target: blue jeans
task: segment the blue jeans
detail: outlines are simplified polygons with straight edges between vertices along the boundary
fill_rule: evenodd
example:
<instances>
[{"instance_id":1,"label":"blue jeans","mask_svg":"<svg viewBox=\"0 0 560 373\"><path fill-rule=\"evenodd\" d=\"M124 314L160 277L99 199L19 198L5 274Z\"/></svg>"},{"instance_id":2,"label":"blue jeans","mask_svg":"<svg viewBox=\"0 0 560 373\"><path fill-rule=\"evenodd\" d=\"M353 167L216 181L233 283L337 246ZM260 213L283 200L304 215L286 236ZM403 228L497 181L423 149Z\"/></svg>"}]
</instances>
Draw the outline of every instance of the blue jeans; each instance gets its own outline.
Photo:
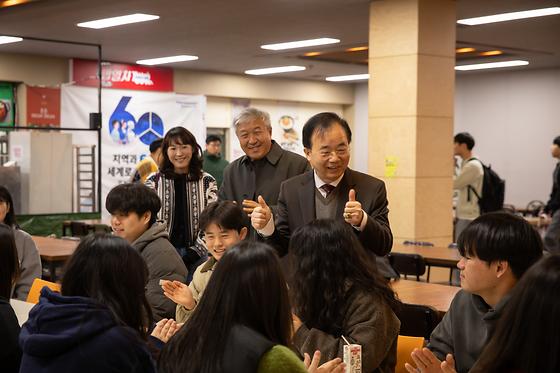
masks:
<instances>
[{"instance_id":1,"label":"blue jeans","mask_svg":"<svg viewBox=\"0 0 560 373\"><path fill-rule=\"evenodd\" d=\"M195 252L191 248L182 247L176 248L184 263L187 268L188 273L187 275L186 282L187 286L192 280L196 268L206 261L209 255L206 253L198 259L192 262L192 254Z\"/></svg>"}]
</instances>

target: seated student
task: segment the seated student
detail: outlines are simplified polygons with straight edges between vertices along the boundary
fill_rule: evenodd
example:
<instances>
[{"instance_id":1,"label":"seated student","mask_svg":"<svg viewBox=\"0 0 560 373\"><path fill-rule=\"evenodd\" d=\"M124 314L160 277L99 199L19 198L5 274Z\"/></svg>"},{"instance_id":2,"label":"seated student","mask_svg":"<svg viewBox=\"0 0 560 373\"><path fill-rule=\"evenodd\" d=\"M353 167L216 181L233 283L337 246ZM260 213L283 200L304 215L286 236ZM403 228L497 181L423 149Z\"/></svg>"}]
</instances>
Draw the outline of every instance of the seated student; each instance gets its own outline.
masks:
<instances>
[{"instance_id":1,"label":"seated student","mask_svg":"<svg viewBox=\"0 0 560 373\"><path fill-rule=\"evenodd\" d=\"M560 312L560 300L558 293L560 286L560 255L551 255L543 258L529 269L513 290L508 306L498 323L496 330L474 366L469 372L474 373L500 372L509 373L519 372L526 373L560 372L560 324L557 319ZM457 373L452 364L442 363L442 370L446 373Z\"/></svg>"},{"instance_id":2,"label":"seated student","mask_svg":"<svg viewBox=\"0 0 560 373\"><path fill-rule=\"evenodd\" d=\"M149 279L146 289L146 295L151 306L156 321L165 318L175 318L175 304L164 295L159 283L161 279L186 281L187 270L181 258L169 240L169 236L166 227L162 224L156 222L156 217L161 205L160 199L154 191L142 184L135 183L133 184L122 184L115 187L107 194L106 208L112 215L111 223L114 234L125 239L129 243L141 254L149 269Z\"/></svg>"},{"instance_id":3,"label":"seated student","mask_svg":"<svg viewBox=\"0 0 560 373\"><path fill-rule=\"evenodd\" d=\"M305 366L288 347L292 333L290 309L287 286L275 251L267 245L259 242L243 241L230 248L221 259L208 283L204 296L187 322L162 350L158 362L159 373L191 372L258 373L286 372L301 373L306 372ZM316 369L321 353L316 353L310 366L309 372L343 372L345 368L340 359L335 359ZM305 360L309 365L309 355Z\"/></svg>"},{"instance_id":4,"label":"seated student","mask_svg":"<svg viewBox=\"0 0 560 373\"><path fill-rule=\"evenodd\" d=\"M156 372L151 350L159 346L148 335L148 329L151 325L152 313L144 292L148 277L148 269L142 257L124 239L106 234L86 236L80 243L67 264L61 287L61 294L52 291L46 287L42 289L39 303L30 312L28 321L23 325L19 340L23 351L20 373L53 372ZM162 320L151 334L165 342L178 329L173 320Z\"/></svg>"},{"instance_id":5,"label":"seated student","mask_svg":"<svg viewBox=\"0 0 560 373\"><path fill-rule=\"evenodd\" d=\"M231 201L222 201L209 204L201 214L199 225L204 234L206 245L211 254L210 258L196 269L192 281L188 286L178 281L162 281L164 294L177 304L176 315L176 321L181 324L189 318L200 299L217 263L230 246L244 239L248 231L248 220L240 207Z\"/></svg>"},{"instance_id":6,"label":"seated student","mask_svg":"<svg viewBox=\"0 0 560 373\"><path fill-rule=\"evenodd\" d=\"M396 362L397 340L400 326L400 322L394 312L400 304L386 282L377 271L375 265L350 226L342 221L326 219L314 221L297 229L292 236L289 249L294 255L295 274L290 289L294 306L294 346L301 354L321 350L324 360L343 356L344 337L351 343L362 345L362 371L368 373L394 372Z\"/></svg>"},{"instance_id":7,"label":"seated student","mask_svg":"<svg viewBox=\"0 0 560 373\"><path fill-rule=\"evenodd\" d=\"M22 300L26 300L28 293L35 278L41 278L42 272L41 260L37 248L30 235L24 231L20 229L16 221L16 216L14 210L14 206L11 195L5 187L0 185L0 222L10 226L13 230L18 255L19 265L19 278L16 283L12 297Z\"/></svg>"},{"instance_id":8,"label":"seated student","mask_svg":"<svg viewBox=\"0 0 560 373\"><path fill-rule=\"evenodd\" d=\"M0 224L0 334L2 342L2 347L0 350L0 362L3 372L10 373L19 371L21 356L21 351L18 343L18 339L20 332L20 327L15 313L9 302L11 295L13 286L17 278L18 272L18 258L13 229L5 224Z\"/></svg>"},{"instance_id":9,"label":"seated student","mask_svg":"<svg viewBox=\"0 0 560 373\"><path fill-rule=\"evenodd\" d=\"M528 268L542 256L543 244L538 232L524 219L514 215L505 213L487 213L475 219L460 235L457 244L462 257L457 266L460 270L460 277L462 290L457 293L443 319L432 333L427 348L413 351L412 356L417 368L407 363L406 367L409 372L435 372L440 371L441 360L453 361L457 372L468 372L478 358L494 332L497 323L509 303L512 290Z\"/></svg>"}]
</instances>

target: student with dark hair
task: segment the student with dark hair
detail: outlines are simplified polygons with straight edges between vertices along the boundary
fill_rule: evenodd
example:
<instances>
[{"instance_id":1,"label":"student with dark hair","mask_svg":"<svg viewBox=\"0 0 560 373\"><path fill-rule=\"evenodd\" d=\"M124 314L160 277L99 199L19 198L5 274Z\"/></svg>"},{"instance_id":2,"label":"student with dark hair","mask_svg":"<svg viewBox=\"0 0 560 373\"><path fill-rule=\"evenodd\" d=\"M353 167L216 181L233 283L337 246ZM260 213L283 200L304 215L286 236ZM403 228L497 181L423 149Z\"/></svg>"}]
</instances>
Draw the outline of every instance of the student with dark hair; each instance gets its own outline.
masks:
<instances>
[{"instance_id":1,"label":"student with dark hair","mask_svg":"<svg viewBox=\"0 0 560 373\"><path fill-rule=\"evenodd\" d=\"M161 147L163 140L160 138L155 140L150 144L149 148L150 154L145 157L136 165L135 170L131 182L139 182L144 183L149 175L158 171L158 166L161 154Z\"/></svg>"},{"instance_id":2,"label":"student with dark hair","mask_svg":"<svg viewBox=\"0 0 560 373\"><path fill-rule=\"evenodd\" d=\"M521 217L505 213L489 213L476 218L459 236L458 247L462 257L457 266L460 270L460 277L462 290L457 293L443 319L432 333L426 349L413 351L412 357L420 372L439 372L441 360L447 360L450 366L454 359L454 368L461 373L469 371L494 333L495 327L509 305L512 291L527 270L542 256L543 248L542 241L537 231ZM419 372L408 363L407 368L409 372Z\"/></svg>"},{"instance_id":3,"label":"student with dark hair","mask_svg":"<svg viewBox=\"0 0 560 373\"><path fill-rule=\"evenodd\" d=\"M14 232L12 228L4 224L0 224L0 334L2 341L2 347L0 350L0 363L4 372L10 373L19 371L21 356L21 350L18 343L18 339L20 332L20 328L17 317L9 301L11 297L13 287L17 279L19 269L17 251L14 236Z\"/></svg>"},{"instance_id":4,"label":"student with dark hair","mask_svg":"<svg viewBox=\"0 0 560 373\"><path fill-rule=\"evenodd\" d=\"M362 371L368 373L394 372L396 362L397 340L400 324L395 312L400 304L384 278L379 275L372 261L349 226L345 222L326 219L314 221L295 230L290 242L290 249L294 256L295 274L290 288L294 310L294 346L302 354L320 350L324 360L343 356L344 337L350 343L362 345Z\"/></svg>"},{"instance_id":5,"label":"student with dark hair","mask_svg":"<svg viewBox=\"0 0 560 373\"><path fill-rule=\"evenodd\" d=\"M475 139L467 132L463 132L455 135L454 140L454 156L459 156L462 160L460 171L454 178L454 189L458 191L458 198L456 204L456 220L454 230L455 233L454 240L456 242L460 234L470 222L481 214L477 196L482 196L482 189L484 176L484 172L482 164L477 158L473 157L472 150L475 144Z\"/></svg>"},{"instance_id":6,"label":"student with dark hair","mask_svg":"<svg viewBox=\"0 0 560 373\"><path fill-rule=\"evenodd\" d=\"M222 185L224 170L227 166L230 163L222 157L221 150L222 141L220 137L216 135L208 135L206 139L206 148L203 154L203 166L204 170L214 177L216 180L218 188Z\"/></svg>"},{"instance_id":7,"label":"student with dark hair","mask_svg":"<svg viewBox=\"0 0 560 373\"><path fill-rule=\"evenodd\" d=\"M176 321L180 323L185 322L191 315L203 294L217 263L229 248L246 237L248 232L248 220L240 207L232 201L221 201L209 204L200 216L200 229L204 234L204 238L208 249L211 254L210 258L196 269L191 282L188 286L179 281L163 281L162 285L165 295L177 304L176 313Z\"/></svg>"},{"instance_id":8,"label":"student with dark hair","mask_svg":"<svg viewBox=\"0 0 560 373\"><path fill-rule=\"evenodd\" d=\"M560 136L557 136L553 141L551 148L551 153L552 157L557 159L557 163L553 173L553 185L550 197L543 211L546 216L552 217L552 221L548 227L544 237L545 250L551 253L555 253L560 254Z\"/></svg>"},{"instance_id":9,"label":"student with dark hair","mask_svg":"<svg viewBox=\"0 0 560 373\"><path fill-rule=\"evenodd\" d=\"M316 219L338 219L351 226L362 244L372 257L378 256L382 257L390 252L393 240L388 218L388 204L384 182L369 175L352 170L348 166L350 159L351 132L347 122L335 113L325 112L314 115L303 126L303 139L304 151L313 169L301 175L292 178L282 183L278 200L278 212L274 214L263 197L259 198L260 206L255 209L251 215L252 226L263 236L269 238L282 256L288 252L289 235L298 228ZM385 260L382 271L389 276L391 271Z\"/></svg>"},{"instance_id":10,"label":"student with dark hair","mask_svg":"<svg viewBox=\"0 0 560 373\"><path fill-rule=\"evenodd\" d=\"M214 177L202 171L202 151L193 134L183 127L174 127L167 132L162 143L162 154L159 171L147 178L146 185L155 190L160 198L162 207L158 214L157 218L166 224L169 235L169 239L182 258L189 272L187 282L191 281L192 275L197 267L206 260L208 253L199 235L199 218L201 213L208 204L217 200L217 185Z\"/></svg>"},{"instance_id":11,"label":"student with dark hair","mask_svg":"<svg viewBox=\"0 0 560 373\"><path fill-rule=\"evenodd\" d=\"M163 348L158 363L159 373L212 373L216 372L231 373L259 373L286 372L301 373L306 372L304 365L289 348L292 331L291 311L287 285L274 250L262 243L244 240L228 250L220 261L209 282L204 296L190 318L168 344ZM319 354L315 354L313 363L308 372L343 372L344 366L338 358L317 369Z\"/></svg>"},{"instance_id":12,"label":"student with dark hair","mask_svg":"<svg viewBox=\"0 0 560 373\"><path fill-rule=\"evenodd\" d=\"M132 183L118 185L111 190L107 196L106 203L106 208L112 216L111 223L114 234L124 239L141 254L149 269L149 279L146 288L146 296L151 306L156 321L165 318L175 318L175 304L165 297L159 284L160 280L172 280L185 281L187 277L187 270L181 258L169 240L169 236L165 226L155 221L161 206L160 200L155 192L142 184Z\"/></svg>"},{"instance_id":13,"label":"student with dark hair","mask_svg":"<svg viewBox=\"0 0 560 373\"><path fill-rule=\"evenodd\" d=\"M543 258L529 269L512 292L508 307L501 318L492 337L476 363L469 373L485 373L489 372L512 373L529 373L560 372L560 324L557 319L560 312L560 299L557 292L560 287L560 255L551 255ZM452 364L445 363L441 365L444 373L457 373Z\"/></svg>"},{"instance_id":14,"label":"student with dark hair","mask_svg":"<svg viewBox=\"0 0 560 373\"><path fill-rule=\"evenodd\" d=\"M21 300L26 300L28 293L35 278L41 278L42 272L41 260L37 248L30 235L21 229L17 224L12 197L8 190L4 186L0 185L0 222L9 226L13 229L14 237L17 250L19 266L19 278L16 282L12 297Z\"/></svg>"},{"instance_id":15,"label":"student with dark hair","mask_svg":"<svg viewBox=\"0 0 560 373\"><path fill-rule=\"evenodd\" d=\"M22 327L20 342L23 352L20 373L99 372L156 372L152 351L158 346L147 333L152 321L152 313L144 291L148 278L148 269L142 257L123 239L105 234L86 236L80 243L67 264L61 287L61 294L52 291L46 287L42 289L39 303L30 312L28 321ZM156 327L152 335L165 341L178 329L173 321L165 320Z\"/></svg>"}]
</instances>

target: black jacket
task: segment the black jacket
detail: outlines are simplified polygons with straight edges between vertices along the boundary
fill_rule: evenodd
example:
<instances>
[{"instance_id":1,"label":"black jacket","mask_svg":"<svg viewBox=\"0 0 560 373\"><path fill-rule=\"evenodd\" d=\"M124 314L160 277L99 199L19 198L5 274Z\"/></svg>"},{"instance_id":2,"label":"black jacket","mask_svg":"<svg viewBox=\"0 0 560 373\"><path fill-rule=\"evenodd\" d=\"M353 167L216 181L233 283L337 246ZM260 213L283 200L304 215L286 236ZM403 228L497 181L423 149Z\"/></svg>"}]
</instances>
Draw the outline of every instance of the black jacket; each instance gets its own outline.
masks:
<instances>
[{"instance_id":1,"label":"black jacket","mask_svg":"<svg viewBox=\"0 0 560 373\"><path fill-rule=\"evenodd\" d=\"M560 209L560 162L558 162L555 169L553 173L553 185L549 200L546 205L544 211L546 213L554 214L556 210Z\"/></svg>"},{"instance_id":2,"label":"black jacket","mask_svg":"<svg viewBox=\"0 0 560 373\"><path fill-rule=\"evenodd\" d=\"M21 351L18 342L18 337L20 333L20 327L15 312L7 300L0 298L0 336L1 340L0 357L1 367L3 372L10 373L19 371L21 356Z\"/></svg>"}]
</instances>

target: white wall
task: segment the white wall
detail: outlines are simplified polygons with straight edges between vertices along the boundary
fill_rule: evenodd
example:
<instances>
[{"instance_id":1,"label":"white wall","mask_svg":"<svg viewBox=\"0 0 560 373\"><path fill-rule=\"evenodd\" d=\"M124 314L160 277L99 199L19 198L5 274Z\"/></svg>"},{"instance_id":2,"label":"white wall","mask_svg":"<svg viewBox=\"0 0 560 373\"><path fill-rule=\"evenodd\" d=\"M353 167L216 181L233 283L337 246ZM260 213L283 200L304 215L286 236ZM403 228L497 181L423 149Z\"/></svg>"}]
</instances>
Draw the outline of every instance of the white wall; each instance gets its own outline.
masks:
<instances>
[{"instance_id":1,"label":"white wall","mask_svg":"<svg viewBox=\"0 0 560 373\"><path fill-rule=\"evenodd\" d=\"M527 70L519 69L505 72L458 73L456 77L455 96L455 115L454 132L469 131L477 141L475 152L485 163L490 164L506 182L506 203L524 208L530 200L547 201L552 185L552 174L556 161L550 156L550 148L553 138L560 135L560 69ZM362 120L367 113L367 84L356 86L355 94L354 153L354 168L368 167L364 160L358 155L367 154L367 117Z\"/></svg>"},{"instance_id":2,"label":"white wall","mask_svg":"<svg viewBox=\"0 0 560 373\"><path fill-rule=\"evenodd\" d=\"M550 147L554 137L560 135L560 69L534 70L519 70L504 72L490 72L475 74L457 74L455 100L455 132L466 131L470 132L477 142L475 152L485 162L490 164L506 182L506 202L522 208L533 199L547 201L552 184L552 174L555 163L550 154Z\"/></svg>"},{"instance_id":3,"label":"white wall","mask_svg":"<svg viewBox=\"0 0 560 373\"><path fill-rule=\"evenodd\" d=\"M355 91L354 112L354 118L347 118L348 121L353 121L352 126L353 131L352 136L352 167L356 170L361 172L368 173L368 155L369 151L368 140L368 83L361 83L354 86Z\"/></svg>"}]
</instances>

